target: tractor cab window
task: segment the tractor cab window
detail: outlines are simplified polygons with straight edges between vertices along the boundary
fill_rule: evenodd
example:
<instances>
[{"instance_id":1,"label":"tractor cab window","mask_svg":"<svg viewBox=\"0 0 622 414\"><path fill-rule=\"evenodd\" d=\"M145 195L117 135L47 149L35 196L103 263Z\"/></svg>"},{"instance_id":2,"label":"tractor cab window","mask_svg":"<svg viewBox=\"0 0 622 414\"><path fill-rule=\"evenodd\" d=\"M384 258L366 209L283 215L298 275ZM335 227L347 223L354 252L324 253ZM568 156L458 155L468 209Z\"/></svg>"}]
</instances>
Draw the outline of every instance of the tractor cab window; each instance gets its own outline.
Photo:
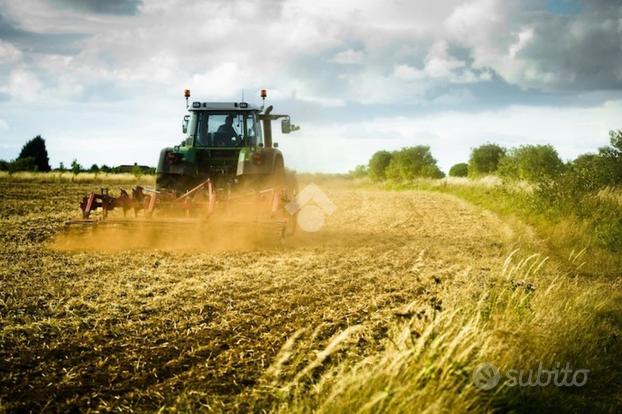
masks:
<instances>
[{"instance_id":1,"label":"tractor cab window","mask_svg":"<svg viewBox=\"0 0 622 414\"><path fill-rule=\"evenodd\" d=\"M251 146L256 146L263 142L260 125L255 120L255 116L252 114L247 114L246 117L246 136L245 134L246 142Z\"/></svg>"},{"instance_id":2,"label":"tractor cab window","mask_svg":"<svg viewBox=\"0 0 622 414\"><path fill-rule=\"evenodd\" d=\"M185 130L186 136L184 142L185 146L192 146L196 132L198 114L195 112L191 112L189 123L185 124L185 119L184 121L186 132Z\"/></svg>"},{"instance_id":3,"label":"tractor cab window","mask_svg":"<svg viewBox=\"0 0 622 414\"><path fill-rule=\"evenodd\" d=\"M210 113L205 112L200 113L197 128L197 145L209 147L238 147L242 145L243 135L243 124L244 120L242 114L228 113Z\"/></svg>"},{"instance_id":4,"label":"tractor cab window","mask_svg":"<svg viewBox=\"0 0 622 414\"><path fill-rule=\"evenodd\" d=\"M243 146L255 146L263 142L261 128L258 122L256 122L254 113L224 112L209 112L197 111L192 113L188 129L188 139L195 139L195 145L199 147L229 147L233 148Z\"/></svg>"},{"instance_id":5,"label":"tractor cab window","mask_svg":"<svg viewBox=\"0 0 622 414\"><path fill-rule=\"evenodd\" d=\"M256 124L253 113L237 113L233 112L229 113L197 112L198 119L196 129L196 146L203 147L237 147L249 145L257 145L261 140L260 131Z\"/></svg>"}]
</instances>

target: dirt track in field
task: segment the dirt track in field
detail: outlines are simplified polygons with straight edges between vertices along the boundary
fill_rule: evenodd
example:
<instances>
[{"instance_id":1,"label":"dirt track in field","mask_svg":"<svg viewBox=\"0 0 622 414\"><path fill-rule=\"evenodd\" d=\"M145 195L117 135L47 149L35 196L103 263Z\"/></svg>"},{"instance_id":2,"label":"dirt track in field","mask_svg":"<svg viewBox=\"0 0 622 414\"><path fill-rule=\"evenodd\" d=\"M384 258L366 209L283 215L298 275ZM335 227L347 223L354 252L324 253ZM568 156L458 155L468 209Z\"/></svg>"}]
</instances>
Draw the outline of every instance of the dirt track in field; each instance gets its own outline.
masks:
<instances>
[{"instance_id":1,"label":"dirt track in field","mask_svg":"<svg viewBox=\"0 0 622 414\"><path fill-rule=\"evenodd\" d=\"M474 279L498 266L513 248L516 238L511 228L494 216L446 195L421 192L386 192L350 188L346 182L327 182L319 186L338 208L319 233L299 233L283 245L263 249L256 244L241 249L213 251L146 250L100 251L55 251L47 247L76 197L56 196L61 184L19 185L4 182L0 184L0 277L3 287L0 293L1 341L0 403L10 410L124 409L155 409L164 405L219 409L245 406L244 396L257 387L286 338L302 328L308 328L297 346L302 354L322 348L334 333L359 323L365 328L357 345L362 355L378 349L389 325L410 304L416 303L420 312L442 311L442 291L451 288L454 275L467 273ZM22 209L32 191L42 191L57 201ZM299 365L285 368L295 373Z\"/></svg>"}]
</instances>

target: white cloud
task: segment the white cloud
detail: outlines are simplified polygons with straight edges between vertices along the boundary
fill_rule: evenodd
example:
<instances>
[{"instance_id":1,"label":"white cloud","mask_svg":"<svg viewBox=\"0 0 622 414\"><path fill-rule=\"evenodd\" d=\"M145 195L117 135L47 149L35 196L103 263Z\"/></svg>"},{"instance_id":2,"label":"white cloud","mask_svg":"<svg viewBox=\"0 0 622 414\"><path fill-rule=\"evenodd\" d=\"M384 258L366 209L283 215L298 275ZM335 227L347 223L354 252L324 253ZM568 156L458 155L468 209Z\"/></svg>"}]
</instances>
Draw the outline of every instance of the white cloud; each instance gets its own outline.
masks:
<instances>
[{"instance_id":1,"label":"white cloud","mask_svg":"<svg viewBox=\"0 0 622 414\"><path fill-rule=\"evenodd\" d=\"M432 78L442 78L449 77L457 69L465 67L465 63L448 55L448 45L446 41L439 41L433 45L425 59L425 73Z\"/></svg>"},{"instance_id":2,"label":"white cloud","mask_svg":"<svg viewBox=\"0 0 622 414\"><path fill-rule=\"evenodd\" d=\"M9 129L9 127L8 123L4 120L0 119L0 130L5 130L5 131Z\"/></svg>"},{"instance_id":3,"label":"white cloud","mask_svg":"<svg viewBox=\"0 0 622 414\"><path fill-rule=\"evenodd\" d=\"M352 49L348 49L335 54L331 60L332 62L340 64L357 64L362 62L364 55L362 51L356 51Z\"/></svg>"},{"instance_id":4,"label":"white cloud","mask_svg":"<svg viewBox=\"0 0 622 414\"><path fill-rule=\"evenodd\" d=\"M252 73L250 69L246 69L240 68L235 62L225 62L203 73L195 74L190 80L189 85L191 89L197 92L202 96L209 97L215 99L225 99L240 96L242 89L242 85L247 85L252 82Z\"/></svg>"},{"instance_id":5,"label":"white cloud","mask_svg":"<svg viewBox=\"0 0 622 414\"><path fill-rule=\"evenodd\" d=\"M17 62L21 59L22 53L12 44L6 41L0 40L0 64L13 63Z\"/></svg>"},{"instance_id":6,"label":"white cloud","mask_svg":"<svg viewBox=\"0 0 622 414\"><path fill-rule=\"evenodd\" d=\"M425 104L424 95L431 85L425 82L404 82L404 76L410 75L409 68L401 68L398 66L393 72L386 75L371 70L363 72L349 78L349 97L355 102L367 105L374 104L378 105L389 104L394 104L397 102L406 102L410 105L421 104Z\"/></svg>"},{"instance_id":7,"label":"white cloud","mask_svg":"<svg viewBox=\"0 0 622 414\"><path fill-rule=\"evenodd\" d=\"M518 53L533 39L534 33L533 28L523 28L518 34L518 38L516 42L510 46L509 50L509 54L510 58L515 58Z\"/></svg>"},{"instance_id":8,"label":"white cloud","mask_svg":"<svg viewBox=\"0 0 622 414\"><path fill-rule=\"evenodd\" d=\"M439 41L432 45L424 60L424 65L422 69L406 64L401 64L393 66L393 75L398 79L406 81L420 80L437 81L444 81L452 83L472 83L491 80L491 74L489 70L481 70L477 73L470 69L465 61L455 58L448 53L449 46L446 41Z\"/></svg>"},{"instance_id":9,"label":"white cloud","mask_svg":"<svg viewBox=\"0 0 622 414\"><path fill-rule=\"evenodd\" d=\"M425 75L424 71L420 70L415 67L405 64L401 64L394 66L393 75L399 79L407 81L423 79Z\"/></svg>"},{"instance_id":10,"label":"white cloud","mask_svg":"<svg viewBox=\"0 0 622 414\"><path fill-rule=\"evenodd\" d=\"M342 107L346 104L345 100L338 98L329 98L316 95L306 94L302 95L296 94L296 98L304 102L316 103L324 107L334 108L337 107Z\"/></svg>"},{"instance_id":11,"label":"white cloud","mask_svg":"<svg viewBox=\"0 0 622 414\"><path fill-rule=\"evenodd\" d=\"M15 69L10 72L6 86L0 88L0 90L8 94L14 99L21 101L32 101L36 99L39 93L42 88L42 84L34 73L25 69Z\"/></svg>"}]
</instances>

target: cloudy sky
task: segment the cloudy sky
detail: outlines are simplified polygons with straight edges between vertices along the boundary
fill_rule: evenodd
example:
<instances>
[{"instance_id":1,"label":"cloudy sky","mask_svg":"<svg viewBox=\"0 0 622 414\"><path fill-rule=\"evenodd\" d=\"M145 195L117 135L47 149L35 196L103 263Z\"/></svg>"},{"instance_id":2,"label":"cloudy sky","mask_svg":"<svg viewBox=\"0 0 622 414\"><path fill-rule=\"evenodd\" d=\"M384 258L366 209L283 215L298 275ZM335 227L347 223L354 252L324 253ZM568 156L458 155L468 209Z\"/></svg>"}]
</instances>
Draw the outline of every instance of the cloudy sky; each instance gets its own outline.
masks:
<instances>
[{"instance_id":1,"label":"cloudy sky","mask_svg":"<svg viewBox=\"0 0 622 414\"><path fill-rule=\"evenodd\" d=\"M294 0L243 1L229 0L0 0L0 159L14 159L25 141L39 133L45 137L53 166L77 158L83 165L132 163L155 165L159 148L180 142L184 111L183 88L191 88L195 100L240 100L243 90L247 101L259 102L257 90L267 87L275 111L291 113L294 122L303 126L297 133L277 138L289 165L301 171L344 172L366 161L374 151L428 143L443 170L468 158L470 148L488 141L510 146L526 143L552 143L566 160L606 144L608 129L622 128L622 0L425 0L352 1Z\"/></svg>"}]
</instances>

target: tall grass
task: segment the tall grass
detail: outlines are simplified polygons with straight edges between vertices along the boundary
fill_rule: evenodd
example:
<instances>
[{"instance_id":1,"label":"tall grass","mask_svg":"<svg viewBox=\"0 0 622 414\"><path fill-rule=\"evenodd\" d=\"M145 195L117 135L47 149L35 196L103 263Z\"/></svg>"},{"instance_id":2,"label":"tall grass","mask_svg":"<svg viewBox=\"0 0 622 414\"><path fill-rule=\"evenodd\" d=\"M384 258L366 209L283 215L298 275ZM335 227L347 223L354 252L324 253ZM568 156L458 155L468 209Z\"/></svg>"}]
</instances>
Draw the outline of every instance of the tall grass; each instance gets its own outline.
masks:
<instances>
[{"instance_id":1,"label":"tall grass","mask_svg":"<svg viewBox=\"0 0 622 414\"><path fill-rule=\"evenodd\" d=\"M622 208L622 189L617 189L608 187L601 190L596 194L596 198L602 200L613 202L617 204Z\"/></svg>"},{"instance_id":2,"label":"tall grass","mask_svg":"<svg viewBox=\"0 0 622 414\"><path fill-rule=\"evenodd\" d=\"M423 309L413 302L410 319L392 324L384 350L361 359L356 357L357 336L364 336L364 326L351 327L334 338L309 365L284 378L278 375L282 366L296 357L295 344L300 332L287 342L264 381L274 412L360 413L397 412L411 413L516 411L521 412L561 412L612 411L622 408L621 391L610 384L622 384L621 343L619 339L622 332L622 295L618 292L613 296L608 284L587 284L560 272L537 254L518 260L511 255L503 266L484 280L474 280L469 271L457 276L444 292L441 309ZM513 369L536 373L539 367L546 369L564 369L567 363L572 370L589 369L588 382L582 387L532 386L511 386L507 382L508 372ZM493 364L502 375L499 384L488 391L474 386L473 376L479 366L484 363ZM339 352L347 354L341 362L317 375L318 365ZM570 260L581 267L582 254L573 254Z\"/></svg>"}]
</instances>

